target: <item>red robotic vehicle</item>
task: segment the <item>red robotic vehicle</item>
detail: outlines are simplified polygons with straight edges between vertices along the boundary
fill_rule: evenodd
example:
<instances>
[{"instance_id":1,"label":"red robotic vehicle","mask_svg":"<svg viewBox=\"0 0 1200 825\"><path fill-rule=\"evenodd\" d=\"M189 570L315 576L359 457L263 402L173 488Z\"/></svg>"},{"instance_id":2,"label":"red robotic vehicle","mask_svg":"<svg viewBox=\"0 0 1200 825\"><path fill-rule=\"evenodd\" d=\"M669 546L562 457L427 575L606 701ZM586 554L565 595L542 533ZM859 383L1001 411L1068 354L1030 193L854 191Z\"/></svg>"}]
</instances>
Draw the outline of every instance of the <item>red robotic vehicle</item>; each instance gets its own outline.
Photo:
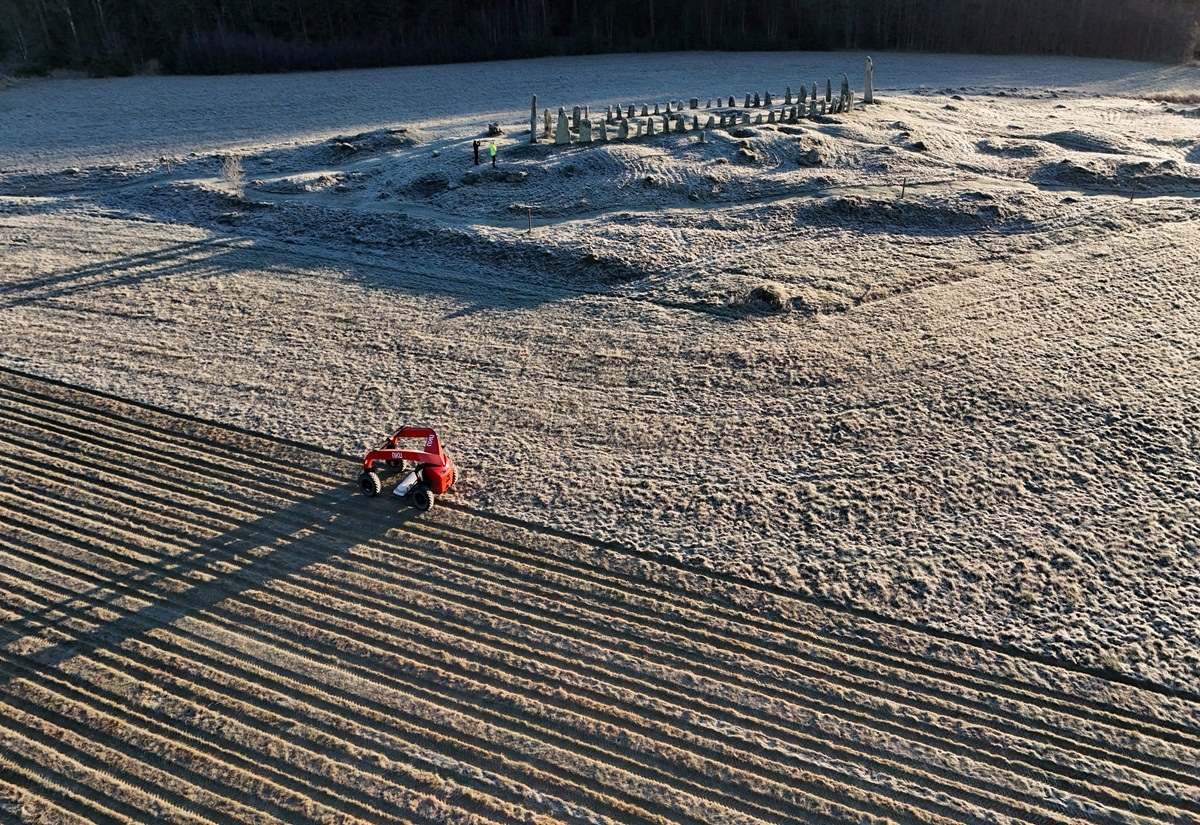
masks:
<instances>
[{"instance_id":1,"label":"red robotic vehicle","mask_svg":"<svg viewBox=\"0 0 1200 825\"><path fill-rule=\"evenodd\" d=\"M406 496L417 509L426 511L433 507L437 496L444 494L459 479L455 463L443 449L439 437L433 429L418 427L402 427L389 437L383 447L369 451L364 457L359 481L362 492L369 497L377 496L382 490L381 472L403 475L393 491L396 496ZM423 439L423 448L418 450L401 448L401 440Z\"/></svg>"}]
</instances>

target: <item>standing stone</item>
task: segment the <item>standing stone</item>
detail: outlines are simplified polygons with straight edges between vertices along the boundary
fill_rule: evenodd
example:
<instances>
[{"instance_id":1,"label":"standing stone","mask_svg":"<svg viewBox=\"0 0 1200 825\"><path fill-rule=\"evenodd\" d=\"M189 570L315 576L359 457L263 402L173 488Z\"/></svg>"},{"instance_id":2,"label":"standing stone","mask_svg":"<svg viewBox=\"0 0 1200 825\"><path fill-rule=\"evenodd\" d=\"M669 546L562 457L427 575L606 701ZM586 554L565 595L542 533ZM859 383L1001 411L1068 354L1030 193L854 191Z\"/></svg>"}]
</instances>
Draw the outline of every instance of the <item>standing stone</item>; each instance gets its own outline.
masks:
<instances>
[{"instance_id":1,"label":"standing stone","mask_svg":"<svg viewBox=\"0 0 1200 825\"><path fill-rule=\"evenodd\" d=\"M760 126L763 122L763 115L761 112L756 114L755 124Z\"/></svg>"},{"instance_id":2,"label":"standing stone","mask_svg":"<svg viewBox=\"0 0 1200 825\"><path fill-rule=\"evenodd\" d=\"M670 115L663 113L662 116L662 127L661 131L665 134L670 132Z\"/></svg>"},{"instance_id":3,"label":"standing stone","mask_svg":"<svg viewBox=\"0 0 1200 825\"><path fill-rule=\"evenodd\" d=\"M767 122L772 124L776 122L776 118L774 109L772 108L769 112Z\"/></svg>"},{"instance_id":4,"label":"standing stone","mask_svg":"<svg viewBox=\"0 0 1200 825\"><path fill-rule=\"evenodd\" d=\"M865 61L864 98L866 104L874 104L874 68L872 58L868 56Z\"/></svg>"},{"instance_id":5,"label":"standing stone","mask_svg":"<svg viewBox=\"0 0 1200 825\"><path fill-rule=\"evenodd\" d=\"M712 108L712 98L709 98L706 104L705 108L708 109Z\"/></svg>"},{"instance_id":6,"label":"standing stone","mask_svg":"<svg viewBox=\"0 0 1200 825\"><path fill-rule=\"evenodd\" d=\"M809 100L809 104L808 115L810 118L815 116L817 113L817 96L814 94Z\"/></svg>"},{"instance_id":7,"label":"standing stone","mask_svg":"<svg viewBox=\"0 0 1200 825\"><path fill-rule=\"evenodd\" d=\"M770 108L773 104L773 99L769 91L764 94L764 106Z\"/></svg>"},{"instance_id":8,"label":"standing stone","mask_svg":"<svg viewBox=\"0 0 1200 825\"><path fill-rule=\"evenodd\" d=\"M537 129L538 123L537 100L537 96L533 94L531 104L530 127L530 144L537 144Z\"/></svg>"},{"instance_id":9,"label":"standing stone","mask_svg":"<svg viewBox=\"0 0 1200 825\"><path fill-rule=\"evenodd\" d=\"M645 134L648 136L652 136L655 134L654 125L654 119L651 117L647 119L646 124Z\"/></svg>"},{"instance_id":10,"label":"standing stone","mask_svg":"<svg viewBox=\"0 0 1200 825\"><path fill-rule=\"evenodd\" d=\"M631 119L636 116L635 112L636 108L635 105L629 105L627 112L627 117Z\"/></svg>"},{"instance_id":11,"label":"standing stone","mask_svg":"<svg viewBox=\"0 0 1200 825\"><path fill-rule=\"evenodd\" d=\"M792 93L790 85L786 87L785 92L784 105L791 105L792 101Z\"/></svg>"},{"instance_id":12,"label":"standing stone","mask_svg":"<svg viewBox=\"0 0 1200 825\"><path fill-rule=\"evenodd\" d=\"M699 109L699 98L690 98L689 105L690 109Z\"/></svg>"},{"instance_id":13,"label":"standing stone","mask_svg":"<svg viewBox=\"0 0 1200 825\"><path fill-rule=\"evenodd\" d=\"M641 108L641 117L648 117L648 105L643 104Z\"/></svg>"},{"instance_id":14,"label":"standing stone","mask_svg":"<svg viewBox=\"0 0 1200 825\"><path fill-rule=\"evenodd\" d=\"M617 131L617 140L628 140L629 136L629 120L625 119L619 120Z\"/></svg>"},{"instance_id":15,"label":"standing stone","mask_svg":"<svg viewBox=\"0 0 1200 825\"><path fill-rule=\"evenodd\" d=\"M657 116L658 115L660 114L660 107L658 103L656 103L655 105L654 103L653 115Z\"/></svg>"},{"instance_id":16,"label":"standing stone","mask_svg":"<svg viewBox=\"0 0 1200 825\"><path fill-rule=\"evenodd\" d=\"M548 108L546 108L543 113L544 127L544 137L549 138L551 137L553 127L552 118Z\"/></svg>"},{"instance_id":17,"label":"standing stone","mask_svg":"<svg viewBox=\"0 0 1200 825\"><path fill-rule=\"evenodd\" d=\"M750 108L751 104L751 97L749 93L746 93L743 108Z\"/></svg>"},{"instance_id":18,"label":"standing stone","mask_svg":"<svg viewBox=\"0 0 1200 825\"><path fill-rule=\"evenodd\" d=\"M792 106L790 112L789 122L793 124L797 123L799 119L800 115L800 108L798 104Z\"/></svg>"},{"instance_id":19,"label":"standing stone","mask_svg":"<svg viewBox=\"0 0 1200 825\"><path fill-rule=\"evenodd\" d=\"M687 124L688 120L686 116L681 114L677 119L676 124L676 131L682 133L687 131Z\"/></svg>"},{"instance_id":20,"label":"standing stone","mask_svg":"<svg viewBox=\"0 0 1200 825\"><path fill-rule=\"evenodd\" d=\"M723 112L719 117L719 127L726 127L726 116Z\"/></svg>"},{"instance_id":21,"label":"standing stone","mask_svg":"<svg viewBox=\"0 0 1200 825\"><path fill-rule=\"evenodd\" d=\"M609 138L607 121L602 120L599 124L599 140L602 142L608 142Z\"/></svg>"},{"instance_id":22,"label":"standing stone","mask_svg":"<svg viewBox=\"0 0 1200 825\"><path fill-rule=\"evenodd\" d=\"M583 118L590 120L590 110L588 106L583 106Z\"/></svg>"},{"instance_id":23,"label":"standing stone","mask_svg":"<svg viewBox=\"0 0 1200 825\"><path fill-rule=\"evenodd\" d=\"M807 98L807 87L802 84L797 100L798 105L805 105Z\"/></svg>"},{"instance_id":24,"label":"standing stone","mask_svg":"<svg viewBox=\"0 0 1200 825\"><path fill-rule=\"evenodd\" d=\"M741 121L742 125L751 125L751 116L749 112L742 113Z\"/></svg>"},{"instance_id":25,"label":"standing stone","mask_svg":"<svg viewBox=\"0 0 1200 825\"><path fill-rule=\"evenodd\" d=\"M814 81L812 85L812 98L815 102L818 96L817 87L817 83Z\"/></svg>"},{"instance_id":26,"label":"standing stone","mask_svg":"<svg viewBox=\"0 0 1200 825\"><path fill-rule=\"evenodd\" d=\"M579 137L578 139L580 143L592 143L592 125L590 120L583 120L580 122Z\"/></svg>"},{"instance_id":27,"label":"standing stone","mask_svg":"<svg viewBox=\"0 0 1200 825\"><path fill-rule=\"evenodd\" d=\"M700 129L700 127L698 115L693 115L692 122L692 128L694 131Z\"/></svg>"},{"instance_id":28,"label":"standing stone","mask_svg":"<svg viewBox=\"0 0 1200 825\"><path fill-rule=\"evenodd\" d=\"M582 116L582 108L576 105L573 109L571 119L571 126L572 130L577 131L579 130Z\"/></svg>"},{"instance_id":29,"label":"standing stone","mask_svg":"<svg viewBox=\"0 0 1200 825\"><path fill-rule=\"evenodd\" d=\"M715 128L716 123L716 119L713 115L709 115L704 128L707 129L711 129Z\"/></svg>"},{"instance_id":30,"label":"standing stone","mask_svg":"<svg viewBox=\"0 0 1200 825\"><path fill-rule=\"evenodd\" d=\"M820 100L820 114L824 116L827 112L827 104L825 100Z\"/></svg>"},{"instance_id":31,"label":"standing stone","mask_svg":"<svg viewBox=\"0 0 1200 825\"><path fill-rule=\"evenodd\" d=\"M756 92L753 99L753 106L756 108L761 107L762 103L761 100L760 95Z\"/></svg>"},{"instance_id":32,"label":"standing stone","mask_svg":"<svg viewBox=\"0 0 1200 825\"><path fill-rule=\"evenodd\" d=\"M606 108L604 123L611 123L613 119L613 114L611 105L607 105Z\"/></svg>"},{"instance_id":33,"label":"standing stone","mask_svg":"<svg viewBox=\"0 0 1200 825\"><path fill-rule=\"evenodd\" d=\"M560 106L555 134L555 145L569 144L571 141L571 134L564 108Z\"/></svg>"},{"instance_id":34,"label":"standing stone","mask_svg":"<svg viewBox=\"0 0 1200 825\"><path fill-rule=\"evenodd\" d=\"M729 96L727 105L732 108L735 104L735 101L733 96Z\"/></svg>"},{"instance_id":35,"label":"standing stone","mask_svg":"<svg viewBox=\"0 0 1200 825\"><path fill-rule=\"evenodd\" d=\"M831 80L827 77L827 85L826 89L825 98L826 103L832 102L832 87Z\"/></svg>"}]
</instances>

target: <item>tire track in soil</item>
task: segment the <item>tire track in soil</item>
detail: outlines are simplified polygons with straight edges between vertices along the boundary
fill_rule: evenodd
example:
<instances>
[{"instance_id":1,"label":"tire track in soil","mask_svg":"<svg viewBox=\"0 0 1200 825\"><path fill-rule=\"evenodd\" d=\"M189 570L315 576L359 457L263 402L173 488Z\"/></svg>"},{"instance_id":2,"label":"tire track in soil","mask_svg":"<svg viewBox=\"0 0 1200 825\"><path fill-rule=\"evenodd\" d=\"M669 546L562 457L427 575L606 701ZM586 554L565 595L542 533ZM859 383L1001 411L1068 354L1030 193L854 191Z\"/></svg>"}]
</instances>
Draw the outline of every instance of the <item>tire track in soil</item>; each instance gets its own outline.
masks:
<instances>
[{"instance_id":1,"label":"tire track in soil","mask_svg":"<svg viewBox=\"0 0 1200 825\"><path fill-rule=\"evenodd\" d=\"M1197 707L1191 700L1041 662L1013 662L987 645L923 657L932 639L902 625L883 628L700 571L679 570L572 537L451 506L414 520L385 499L373 502L346 493L354 468L328 453L0 370L0 593L5 593L6 647L1 656L0 786L17 787L30 806L66 818L130 823L167 813L179 821L275 821L282 815L315 821L319 810L350 821L503 822L539 817L547 821L770 822L1060 822L1114 818L1130 822L1192 823L1200 812ZM126 698L139 680L169 699L171 708ZM103 767L106 753L124 754L120 774ZM182 769L169 779L158 767L169 763Z\"/></svg>"}]
</instances>

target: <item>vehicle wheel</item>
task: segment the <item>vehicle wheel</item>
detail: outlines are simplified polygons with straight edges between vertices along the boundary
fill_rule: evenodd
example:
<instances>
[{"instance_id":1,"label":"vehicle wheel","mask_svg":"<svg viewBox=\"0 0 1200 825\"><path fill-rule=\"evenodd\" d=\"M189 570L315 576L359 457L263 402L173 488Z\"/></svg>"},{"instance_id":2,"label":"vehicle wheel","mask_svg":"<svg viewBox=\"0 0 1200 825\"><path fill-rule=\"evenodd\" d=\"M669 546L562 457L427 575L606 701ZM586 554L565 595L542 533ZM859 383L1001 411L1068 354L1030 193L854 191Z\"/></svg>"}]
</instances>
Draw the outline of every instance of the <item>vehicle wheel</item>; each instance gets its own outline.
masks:
<instances>
[{"instance_id":1,"label":"vehicle wheel","mask_svg":"<svg viewBox=\"0 0 1200 825\"><path fill-rule=\"evenodd\" d=\"M413 505L420 511L429 511L434 505L435 499L435 495L426 485L417 485L410 494Z\"/></svg>"},{"instance_id":2,"label":"vehicle wheel","mask_svg":"<svg viewBox=\"0 0 1200 825\"><path fill-rule=\"evenodd\" d=\"M377 496L382 491L382 485L379 476L373 471L364 471L359 478L360 488L363 494L369 497Z\"/></svg>"}]
</instances>

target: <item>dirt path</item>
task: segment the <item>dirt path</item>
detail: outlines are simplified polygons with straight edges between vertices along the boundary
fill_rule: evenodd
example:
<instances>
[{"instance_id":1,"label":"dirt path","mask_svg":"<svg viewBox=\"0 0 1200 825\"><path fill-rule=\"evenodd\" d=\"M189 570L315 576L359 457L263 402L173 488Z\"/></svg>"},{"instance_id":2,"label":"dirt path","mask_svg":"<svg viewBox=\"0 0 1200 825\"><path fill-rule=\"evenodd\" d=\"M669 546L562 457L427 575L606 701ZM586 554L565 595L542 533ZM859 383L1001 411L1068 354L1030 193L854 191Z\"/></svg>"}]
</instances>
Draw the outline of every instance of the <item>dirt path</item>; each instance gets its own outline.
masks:
<instances>
[{"instance_id":1,"label":"dirt path","mask_svg":"<svg viewBox=\"0 0 1200 825\"><path fill-rule=\"evenodd\" d=\"M0 798L5 819L74 822L771 822L1076 822L1189 823L1200 817L1200 702L874 621L716 576L691 571L451 506L417 517L386 496L369 501L353 493L353 465L330 454L185 419L6 373L0 374L0 573L5 633L0 721Z\"/></svg>"}]
</instances>

